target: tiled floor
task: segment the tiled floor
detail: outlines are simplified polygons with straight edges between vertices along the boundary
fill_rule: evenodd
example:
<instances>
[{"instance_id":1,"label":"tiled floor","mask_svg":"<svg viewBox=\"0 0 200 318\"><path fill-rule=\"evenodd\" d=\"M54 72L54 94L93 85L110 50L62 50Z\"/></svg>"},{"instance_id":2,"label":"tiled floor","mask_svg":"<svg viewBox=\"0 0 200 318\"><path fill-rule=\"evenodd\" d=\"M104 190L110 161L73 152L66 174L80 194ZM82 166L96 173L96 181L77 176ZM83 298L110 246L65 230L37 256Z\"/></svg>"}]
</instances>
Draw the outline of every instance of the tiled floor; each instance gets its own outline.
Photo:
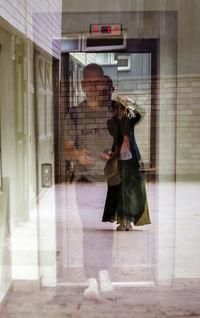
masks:
<instances>
[{"instance_id":1,"label":"tiled floor","mask_svg":"<svg viewBox=\"0 0 200 318\"><path fill-rule=\"evenodd\" d=\"M200 189L200 183L173 183L147 184L147 192L152 224L147 226L135 228L133 232L115 232L116 224L101 223L102 214L106 193L106 186L103 182L98 184L59 185L46 194L41 201L39 211L39 219L35 222L37 214L33 214L31 221L16 233L13 255L20 251L20 242L19 237L23 238L23 231L31 228L28 247L32 243L30 251L25 250L18 259L17 269L14 268L15 276L22 281L15 281L12 295L0 316L1 318L46 317L135 317L158 317L200 317L200 203L199 199ZM107 293L100 292L99 300L88 300L84 298L83 294L87 284L87 278L94 277L99 281L99 273L102 269L107 271L114 286L114 291ZM36 248L34 230L38 226L37 232L38 260L35 253ZM36 272L41 279L41 284L35 283L37 277ZM26 261L29 254L29 263Z\"/></svg>"}]
</instances>

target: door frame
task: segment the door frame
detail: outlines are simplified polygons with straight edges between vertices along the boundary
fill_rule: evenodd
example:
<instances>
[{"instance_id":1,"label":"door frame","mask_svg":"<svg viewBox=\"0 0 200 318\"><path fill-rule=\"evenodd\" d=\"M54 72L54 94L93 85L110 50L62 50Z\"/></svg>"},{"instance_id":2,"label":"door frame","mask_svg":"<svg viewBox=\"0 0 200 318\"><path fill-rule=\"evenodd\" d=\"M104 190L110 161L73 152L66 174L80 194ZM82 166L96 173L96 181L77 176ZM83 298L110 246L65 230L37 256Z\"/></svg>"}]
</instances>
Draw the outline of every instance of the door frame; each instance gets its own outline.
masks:
<instances>
[{"instance_id":1,"label":"door frame","mask_svg":"<svg viewBox=\"0 0 200 318\"><path fill-rule=\"evenodd\" d=\"M98 53L110 52L115 53L151 53L151 106L150 129L150 164L148 168L143 169L150 180L155 181L157 175L156 171L158 171L158 160L156 160L156 155L157 147L156 143L157 131L158 108L157 105L158 104L157 97L158 96L157 91L158 68L159 62L159 49L160 45L159 43L159 39L132 39L128 38L127 41L127 45L125 49L106 51L102 48L101 52L99 49ZM69 55L70 51L62 53L63 58L62 59L62 63L64 63L64 69L65 77L69 75ZM96 53L96 51L81 50L77 52L92 53ZM68 80L65 78L66 82Z\"/></svg>"},{"instance_id":2,"label":"door frame","mask_svg":"<svg viewBox=\"0 0 200 318\"><path fill-rule=\"evenodd\" d=\"M157 76L158 78L157 69L159 53L159 40L157 39L127 39L127 47L125 51L127 53L151 53L151 116L150 123L151 121L150 134L150 168L154 168L154 170L157 166L156 157L156 139L157 133L156 135L156 130L157 124L156 126L158 116L157 115Z\"/></svg>"}]
</instances>

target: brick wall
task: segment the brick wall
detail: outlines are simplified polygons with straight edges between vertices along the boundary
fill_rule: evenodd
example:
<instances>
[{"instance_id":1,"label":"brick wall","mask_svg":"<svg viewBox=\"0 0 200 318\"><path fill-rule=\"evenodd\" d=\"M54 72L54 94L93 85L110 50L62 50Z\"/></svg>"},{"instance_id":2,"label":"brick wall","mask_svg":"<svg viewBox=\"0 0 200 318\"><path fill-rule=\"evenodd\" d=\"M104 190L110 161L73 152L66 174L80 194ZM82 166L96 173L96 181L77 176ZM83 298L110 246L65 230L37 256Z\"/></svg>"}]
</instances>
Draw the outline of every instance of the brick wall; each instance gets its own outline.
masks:
<instances>
[{"instance_id":1,"label":"brick wall","mask_svg":"<svg viewBox=\"0 0 200 318\"><path fill-rule=\"evenodd\" d=\"M104 130L105 137L100 146L100 148L109 148L112 144L112 138L108 132L107 127L107 120L113 116L113 112L111 110L105 108L104 114L98 118L92 117L95 114L90 114L89 118L85 118L83 113L81 113L79 108L72 110L78 112L74 115L82 123L78 127L82 130L76 132L73 124L69 120L68 114L69 108L69 84L67 80L68 64L67 59L67 55L62 55L62 64L61 87L61 120L60 124L61 140L61 150L60 154L61 170L61 177L62 181L66 180L66 156L64 148L64 141L72 139L77 134L79 139L80 139L84 142L86 132L95 134L96 131L100 130ZM151 165L151 114L151 88L149 80L139 79L134 79L132 82L132 90L127 91L127 81L120 81L120 87L115 87L117 88L114 95L126 95L136 100L138 104L138 111L141 113L142 117L140 124L136 125L135 132L137 142L144 162L147 167ZM95 174L103 176L103 170L105 163L99 162L98 165L98 169L95 170ZM77 169L81 172L81 166ZM87 170L91 173L91 168ZM95 137L91 135L91 139ZM153 140L154 144L157 141ZM154 127L156 130L156 123Z\"/></svg>"},{"instance_id":2,"label":"brick wall","mask_svg":"<svg viewBox=\"0 0 200 318\"><path fill-rule=\"evenodd\" d=\"M54 169L55 177L55 182L58 183L60 182L61 171L60 161L60 157L59 157L61 145L60 140L60 65L58 60L54 58L53 63L53 97L54 117L54 145L55 171Z\"/></svg>"},{"instance_id":3,"label":"brick wall","mask_svg":"<svg viewBox=\"0 0 200 318\"><path fill-rule=\"evenodd\" d=\"M157 142L159 145L157 153L157 158L159 158L160 174L165 175L171 175L175 172L178 180L191 180L200 178L200 127L199 123L200 117L200 77L196 76L180 76L176 78L163 78L158 81L158 87L159 101L158 105L159 121L157 122L158 128L158 137Z\"/></svg>"},{"instance_id":4,"label":"brick wall","mask_svg":"<svg viewBox=\"0 0 200 318\"><path fill-rule=\"evenodd\" d=\"M184 76L178 78L177 83L177 149L176 160L177 170L177 174L179 178L190 178L191 176L199 179L200 177L200 113L200 77L194 76Z\"/></svg>"},{"instance_id":5,"label":"brick wall","mask_svg":"<svg viewBox=\"0 0 200 318\"><path fill-rule=\"evenodd\" d=\"M157 169L161 178L168 178L174 180L176 166L175 161L176 163L176 119L177 97L177 84L176 77L163 77L157 81L157 95L156 97L158 101L157 110L158 114L157 119L157 141L156 139L157 146L157 150L156 155L158 164Z\"/></svg>"},{"instance_id":6,"label":"brick wall","mask_svg":"<svg viewBox=\"0 0 200 318\"><path fill-rule=\"evenodd\" d=\"M199 124L200 116L200 78L191 76L173 77L168 76L160 78L156 81L156 89L152 96L150 93L150 88L148 83L141 82L137 79L137 84L133 85L133 93L124 90L124 94L136 99L140 107L139 111L144 111L144 117L141 123L137 125L135 130L136 134L136 139L144 162L147 164L153 155L156 162L157 173L161 176L173 176L176 174L178 179L199 178L200 172L200 128ZM65 94L61 89L62 95L62 106L63 112L61 115L63 119L62 123L64 132L62 137L67 139L66 120L65 122L68 102L67 100L69 93L66 83L62 82L62 86L65 90ZM65 164L62 160L62 175L65 176ZM152 146L155 145L156 153L152 153ZM152 102L156 101L155 105L150 107ZM121 90L114 92L120 95ZM124 82L120 82L121 89ZM127 88L126 82L123 86ZM94 124L92 121L90 124Z\"/></svg>"},{"instance_id":7,"label":"brick wall","mask_svg":"<svg viewBox=\"0 0 200 318\"><path fill-rule=\"evenodd\" d=\"M151 84L150 79L138 78L136 79L118 80L114 85L116 89L113 96L119 95L120 96L127 96L132 99L136 101L138 105L137 109L140 113L142 117L140 121L135 127L135 133L136 139L143 161L147 167L150 165L151 153L151 142L150 138L151 132Z\"/></svg>"},{"instance_id":8,"label":"brick wall","mask_svg":"<svg viewBox=\"0 0 200 318\"><path fill-rule=\"evenodd\" d=\"M61 146L59 154L60 168L60 177L61 181L66 181L66 164L64 147L65 135L64 136L65 122L66 114L69 109L69 88L68 75L69 70L68 65L69 61L69 57L67 54L63 54L61 58L61 72L60 93L60 122L59 120L60 130Z\"/></svg>"},{"instance_id":9,"label":"brick wall","mask_svg":"<svg viewBox=\"0 0 200 318\"><path fill-rule=\"evenodd\" d=\"M69 113L69 85L67 72L69 72L68 65L68 59L67 55L63 55L62 58L61 85L61 112L60 116L61 146L60 158L61 164L61 180L66 182L66 177L69 172L67 164L66 155L64 144L66 140L74 140L78 139L78 148L87 148L91 150L95 159L95 165L91 167L84 167L77 163L74 163L76 176L78 178L82 175L88 175L92 177L98 176L97 181L105 179L103 170L106 163L100 157L100 152L112 146L112 138L109 133L107 127L107 120L113 116L112 108L106 105L106 99L104 105L98 112L89 112L83 107L73 107L73 118L78 119L78 129L76 129L74 123L71 119L71 115ZM99 99L98 92L96 98Z\"/></svg>"}]
</instances>

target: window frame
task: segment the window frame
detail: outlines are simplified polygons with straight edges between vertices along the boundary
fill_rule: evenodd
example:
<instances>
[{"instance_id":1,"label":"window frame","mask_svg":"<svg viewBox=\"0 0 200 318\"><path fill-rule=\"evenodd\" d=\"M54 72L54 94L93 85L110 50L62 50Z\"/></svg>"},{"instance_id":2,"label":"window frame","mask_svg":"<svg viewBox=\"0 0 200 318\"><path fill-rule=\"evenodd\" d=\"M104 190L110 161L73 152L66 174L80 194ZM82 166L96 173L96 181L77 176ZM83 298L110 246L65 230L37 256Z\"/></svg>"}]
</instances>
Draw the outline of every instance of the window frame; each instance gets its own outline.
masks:
<instances>
[{"instance_id":1,"label":"window frame","mask_svg":"<svg viewBox=\"0 0 200 318\"><path fill-rule=\"evenodd\" d=\"M129 55L118 55L117 58L117 60L121 60L126 58L128 61L128 65L126 66L119 66L118 64L117 70L120 71L127 71L131 70L131 56Z\"/></svg>"}]
</instances>

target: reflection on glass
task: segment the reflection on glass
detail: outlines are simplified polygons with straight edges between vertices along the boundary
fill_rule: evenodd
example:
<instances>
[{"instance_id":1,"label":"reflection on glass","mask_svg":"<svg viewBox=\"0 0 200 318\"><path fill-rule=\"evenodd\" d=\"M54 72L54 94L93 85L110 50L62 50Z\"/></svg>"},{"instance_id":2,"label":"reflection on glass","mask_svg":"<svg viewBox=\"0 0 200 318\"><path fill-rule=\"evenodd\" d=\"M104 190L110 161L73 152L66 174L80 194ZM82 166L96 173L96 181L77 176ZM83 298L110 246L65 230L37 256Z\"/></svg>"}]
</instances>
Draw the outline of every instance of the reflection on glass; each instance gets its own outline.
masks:
<instances>
[{"instance_id":1,"label":"reflection on glass","mask_svg":"<svg viewBox=\"0 0 200 318\"><path fill-rule=\"evenodd\" d=\"M1 139L1 126L2 128L1 123L1 108L0 110L0 191L4 190L3 189L3 183L2 168L2 154Z\"/></svg>"},{"instance_id":2,"label":"reflection on glass","mask_svg":"<svg viewBox=\"0 0 200 318\"><path fill-rule=\"evenodd\" d=\"M151 109L150 105L151 95L150 58L149 54L144 55L134 54L94 53L70 53L69 58L70 71L69 78L70 97L66 119L66 128L65 132L66 142L67 173L69 183L66 187L67 201L66 212L61 216L64 217L63 236L68 247L67 251L62 247L59 265L58 278L60 284L74 283L78 280L84 282L88 279L95 278L101 282L102 272L113 282L118 283L147 281L147 284L155 280L154 264L155 260L155 253L149 253L148 249L149 243L149 232L142 229L136 231L136 245L130 247L130 243L127 239L127 232L123 237L116 233L112 224L104 226L101 222L107 188L104 173L105 160L101 157L101 153L112 146L112 138L108 132L107 121L114 116L115 108L111 107L112 103L116 103L117 97L125 95L137 101L137 106L142 114L144 124L140 131L138 144L142 143L142 139L148 139L142 149L142 154L145 166L150 166L150 146L149 142L150 128L150 117ZM105 80L106 76L113 80L114 92L107 93L109 83ZM94 74L89 67L98 61L100 65ZM140 241L143 246L143 253L137 249ZM87 77L85 72L86 66L88 66ZM61 241L57 243L62 245Z\"/></svg>"}]
</instances>

